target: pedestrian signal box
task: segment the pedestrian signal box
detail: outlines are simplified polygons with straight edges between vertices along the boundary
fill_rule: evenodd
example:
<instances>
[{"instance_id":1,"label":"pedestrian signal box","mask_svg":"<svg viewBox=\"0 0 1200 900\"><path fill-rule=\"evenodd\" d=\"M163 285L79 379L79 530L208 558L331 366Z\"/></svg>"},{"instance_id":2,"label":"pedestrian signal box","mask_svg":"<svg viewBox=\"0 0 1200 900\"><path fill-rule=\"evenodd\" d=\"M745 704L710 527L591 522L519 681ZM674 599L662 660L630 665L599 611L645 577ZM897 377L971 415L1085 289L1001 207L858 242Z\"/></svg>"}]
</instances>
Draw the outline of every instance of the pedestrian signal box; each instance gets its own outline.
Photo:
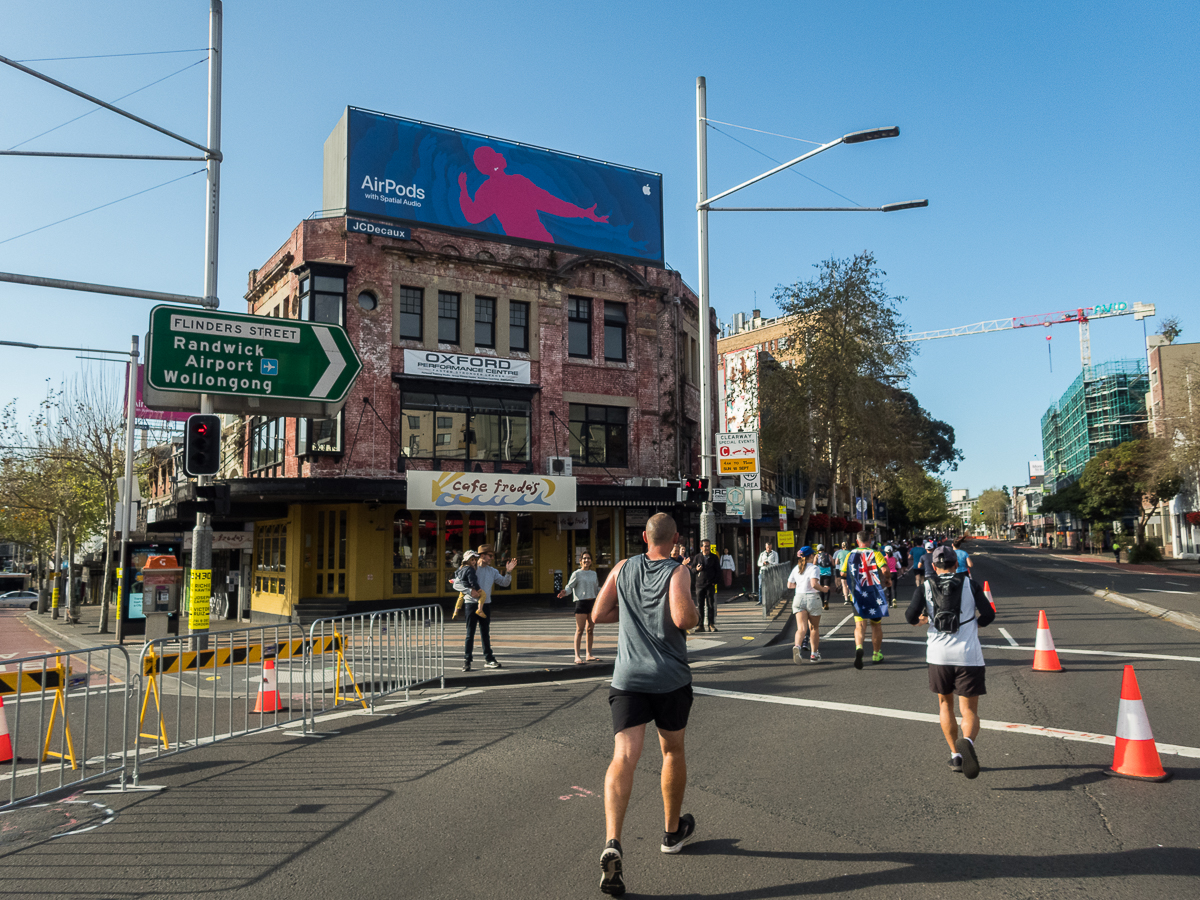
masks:
<instances>
[{"instance_id":1,"label":"pedestrian signal box","mask_svg":"<svg viewBox=\"0 0 1200 900\"><path fill-rule=\"evenodd\" d=\"M677 491L677 501L698 502L702 503L708 501L709 480L696 476L688 476L681 483Z\"/></svg>"},{"instance_id":2,"label":"pedestrian signal box","mask_svg":"<svg viewBox=\"0 0 1200 900\"><path fill-rule=\"evenodd\" d=\"M184 472L189 476L210 476L218 473L220 466L220 452L221 424L219 416L208 414L197 414L189 417L186 424L184 455Z\"/></svg>"}]
</instances>

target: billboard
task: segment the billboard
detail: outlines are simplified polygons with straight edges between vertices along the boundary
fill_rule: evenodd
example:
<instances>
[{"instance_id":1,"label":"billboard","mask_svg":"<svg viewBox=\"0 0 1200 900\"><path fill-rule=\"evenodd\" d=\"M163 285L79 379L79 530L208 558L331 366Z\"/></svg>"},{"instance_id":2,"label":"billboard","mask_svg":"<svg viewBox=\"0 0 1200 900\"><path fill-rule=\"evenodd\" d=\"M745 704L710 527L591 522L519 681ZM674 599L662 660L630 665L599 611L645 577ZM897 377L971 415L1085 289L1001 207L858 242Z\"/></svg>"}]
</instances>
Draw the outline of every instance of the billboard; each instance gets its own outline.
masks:
<instances>
[{"instance_id":1,"label":"billboard","mask_svg":"<svg viewBox=\"0 0 1200 900\"><path fill-rule=\"evenodd\" d=\"M412 120L349 107L325 145L324 208L485 235L491 239L552 244L570 250L614 255L662 265L663 259L662 178L658 174Z\"/></svg>"}]
</instances>

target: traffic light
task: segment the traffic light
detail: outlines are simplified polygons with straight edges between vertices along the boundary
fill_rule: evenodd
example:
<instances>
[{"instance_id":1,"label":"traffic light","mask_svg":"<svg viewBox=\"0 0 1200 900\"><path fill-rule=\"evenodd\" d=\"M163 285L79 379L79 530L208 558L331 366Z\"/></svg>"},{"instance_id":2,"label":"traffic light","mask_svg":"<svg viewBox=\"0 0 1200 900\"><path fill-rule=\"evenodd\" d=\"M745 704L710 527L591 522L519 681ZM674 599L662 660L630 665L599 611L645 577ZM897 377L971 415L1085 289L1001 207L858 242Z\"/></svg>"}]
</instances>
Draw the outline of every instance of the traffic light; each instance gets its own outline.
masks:
<instances>
[{"instance_id":1,"label":"traffic light","mask_svg":"<svg viewBox=\"0 0 1200 900\"><path fill-rule=\"evenodd\" d=\"M709 480L696 476L688 476L682 481L677 493L678 501L695 502L706 502L708 498Z\"/></svg>"},{"instance_id":2,"label":"traffic light","mask_svg":"<svg viewBox=\"0 0 1200 900\"><path fill-rule=\"evenodd\" d=\"M184 472L189 476L204 476L215 475L219 471L221 449L220 445L221 429L220 419L217 415L197 414L189 417L186 424L184 452Z\"/></svg>"}]
</instances>

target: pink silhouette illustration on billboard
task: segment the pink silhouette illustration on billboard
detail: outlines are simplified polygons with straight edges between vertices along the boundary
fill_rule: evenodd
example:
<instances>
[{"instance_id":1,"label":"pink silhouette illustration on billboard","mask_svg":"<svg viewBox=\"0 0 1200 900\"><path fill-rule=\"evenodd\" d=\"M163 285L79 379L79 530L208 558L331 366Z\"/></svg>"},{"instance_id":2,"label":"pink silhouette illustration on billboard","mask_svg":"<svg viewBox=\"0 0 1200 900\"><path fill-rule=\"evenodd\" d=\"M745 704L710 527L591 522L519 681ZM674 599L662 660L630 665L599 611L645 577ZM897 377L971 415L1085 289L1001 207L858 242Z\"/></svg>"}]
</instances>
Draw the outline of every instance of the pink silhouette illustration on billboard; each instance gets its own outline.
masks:
<instances>
[{"instance_id":1,"label":"pink silhouette illustration on billboard","mask_svg":"<svg viewBox=\"0 0 1200 900\"><path fill-rule=\"evenodd\" d=\"M469 223L477 225L493 215L498 219L505 235L552 243L554 239L541 220L540 212L564 218L582 218L607 225L609 216L596 216L596 204L584 209L560 198L537 186L525 176L505 174L507 162L504 156L490 147L482 146L473 153L473 160L478 170L488 177L476 191L473 200L467 190L467 172L459 173L460 203L463 214Z\"/></svg>"}]
</instances>

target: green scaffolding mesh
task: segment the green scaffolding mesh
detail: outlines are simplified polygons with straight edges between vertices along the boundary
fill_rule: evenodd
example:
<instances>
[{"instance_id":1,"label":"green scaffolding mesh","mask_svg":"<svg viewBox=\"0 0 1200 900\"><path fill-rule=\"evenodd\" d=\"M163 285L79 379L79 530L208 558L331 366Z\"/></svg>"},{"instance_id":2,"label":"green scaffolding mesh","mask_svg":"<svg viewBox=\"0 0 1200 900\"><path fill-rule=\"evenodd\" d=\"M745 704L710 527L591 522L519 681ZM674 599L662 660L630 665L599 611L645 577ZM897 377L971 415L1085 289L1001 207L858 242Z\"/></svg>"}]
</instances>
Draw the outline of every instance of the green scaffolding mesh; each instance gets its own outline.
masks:
<instances>
[{"instance_id":1,"label":"green scaffolding mesh","mask_svg":"<svg viewBox=\"0 0 1200 900\"><path fill-rule=\"evenodd\" d=\"M1051 405L1041 419L1043 455L1047 480L1078 478L1088 461L1102 450L1133 439L1136 425L1146 420L1145 396L1149 388L1147 361L1142 358L1110 361L1084 370L1057 402Z\"/></svg>"}]
</instances>

